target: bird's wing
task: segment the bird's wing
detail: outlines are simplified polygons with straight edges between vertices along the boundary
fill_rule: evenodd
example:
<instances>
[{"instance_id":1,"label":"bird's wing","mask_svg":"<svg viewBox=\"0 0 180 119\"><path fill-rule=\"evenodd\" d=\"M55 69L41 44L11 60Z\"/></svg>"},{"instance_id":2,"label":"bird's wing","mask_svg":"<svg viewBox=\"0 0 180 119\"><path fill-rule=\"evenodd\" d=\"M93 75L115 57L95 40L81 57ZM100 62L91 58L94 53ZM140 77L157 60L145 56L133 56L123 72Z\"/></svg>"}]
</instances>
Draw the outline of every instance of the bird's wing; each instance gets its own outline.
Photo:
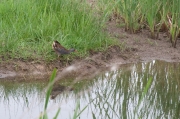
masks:
<instances>
[{"instance_id":1,"label":"bird's wing","mask_svg":"<svg viewBox=\"0 0 180 119\"><path fill-rule=\"evenodd\" d=\"M56 44L58 48L65 50L68 50L64 47L57 41Z\"/></svg>"},{"instance_id":2,"label":"bird's wing","mask_svg":"<svg viewBox=\"0 0 180 119\"><path fill-rule=\"evenodd\" d=\"M68 50L66 48L61 45L58 46L58 47L63 50Z\"/></svg>"},{"instance_id":3,"label":"bird's wing","mask_svg":"<svg viewBox=\"0 0 180 119\"><path fill-rule=\"evenodd\" d=\"M63 48L60 49L59 47L57 50L60 54L69 54L69 51Z\"/></svg>"}]
</instances>

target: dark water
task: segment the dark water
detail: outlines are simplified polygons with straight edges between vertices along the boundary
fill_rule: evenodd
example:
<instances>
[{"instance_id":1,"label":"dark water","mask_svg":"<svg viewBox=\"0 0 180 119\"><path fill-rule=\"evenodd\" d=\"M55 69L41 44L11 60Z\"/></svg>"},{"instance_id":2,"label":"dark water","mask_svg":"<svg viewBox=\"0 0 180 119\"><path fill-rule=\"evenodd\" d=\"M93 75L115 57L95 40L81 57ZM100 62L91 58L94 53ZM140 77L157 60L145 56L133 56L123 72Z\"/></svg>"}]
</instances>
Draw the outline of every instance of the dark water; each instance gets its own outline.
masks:
<instances>
[{"instance_id":1,"label":"dark water","mask_svg":"<svg viewBox=\"0 0 180 119\"><path fill-rule=\"evenodd\" d=\"M141 63L124 65L118 70L106 72L92 80L84 81L80 81L75 84L72 91L66 91L58 95L54 100L50 100L48 106L48 115L49 119L53 118L59 106L61 110L59 115L59 119L72 119L76 106L80 101L80 109L77 111L79 112L87 106L80 116L80 119L92 119L93 117L97 119L155 119L176 119L180 118L180 63L169 63L161 61L154 61L147 63ZM38 119L44 107L45 95L44 88L47 84L47 82L20 82L4 81L0 83L0 115L2 119ZM61 81L61 85L70 85L71 81L67 80L62 82Z\"/></svg>"}]
</instances>

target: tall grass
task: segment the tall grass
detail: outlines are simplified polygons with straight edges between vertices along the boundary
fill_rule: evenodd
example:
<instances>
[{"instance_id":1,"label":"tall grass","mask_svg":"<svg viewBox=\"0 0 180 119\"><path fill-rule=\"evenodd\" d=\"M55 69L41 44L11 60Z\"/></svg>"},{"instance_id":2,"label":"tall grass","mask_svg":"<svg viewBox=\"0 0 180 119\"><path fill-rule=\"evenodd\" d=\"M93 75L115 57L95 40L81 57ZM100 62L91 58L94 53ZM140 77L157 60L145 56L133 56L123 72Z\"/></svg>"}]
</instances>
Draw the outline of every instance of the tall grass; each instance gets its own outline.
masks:
<instances>
[{"instance_id":1,"label":"tall grass","mask_svg":"<svg viewBox=\"0 0 180 119\"><path fill-rule=\"evenodd\" d=\"M57 40L61 42L65 47L70 48L72 47L78 50L78 55L83 56L87 54L90 49L96 50L103 49L108 46L111 42L106 34L102 30L101 21L98 21L89 6L82 1L78 0L72 1L74 0L66 0L68 1L60 0L37 0L39 1L33 0L15 0L17 1L12 0L6 1L8 0L2 0L0 3L0 48L1 46L0 53L0 57L9 58L37 59L53 60L56 58L51 51L51 44L53 40Z\"/></svg>"},{"instance_id":2,"label":"tall grass","mask_svg":"<svg viewBox=\"0 0 180 119\"><path fill-rule=\"evenodd\" d=\"M168 16L170 27L170 36L171 34L170 39L171 41L173 46L176 47L177 39L180 32L180 19L179 21L180 17L180 10L179 5L180 7L180 1L178 0L173 0L172 3L172 5L170 11L170 15L172 16Z\"/></svg>"},{"instance_id":3,"label":"tall grass","mask_svg":"<svg viewBox=\"0 0 180 119\"><path fill-rule=\"evenodd\" d=\"M159 31L169 32L166 34L170 34L169 40L170 39L172 43L173 48L174 47L176 47L177 38L180 36L180 20L179 22L180 16L180 10L179 5L180 7L180 1L178 0L113 0L114 4L117 3L119 4L115 6L114 10L117 10L119 14L123 19L125 24L125 30L130 32L133 33L140 29L146 28L150 31L150 37L155 39L158 38L159 34ZM107 0L102 0L98 2L106 1ZM109 1L109 3L112 3L112 1Z\"/></svg>"},{"instance_id":4,"label":"tall grass","mask_svg":"<svg viewBox=\"0 0 180 119\"><path fill-rule=\"evenodd\" d=\"M145 21L147 21L147 24L151 33L151 37L153 38L157 37L155 35L155 28L158 20L159 23L157 15L159 11L161 4L161 2L157 0L144 0L146 1L140 0L140 4L141 2L143 6L141 6L143 16L145 16Z\"/></svg>"},{"instance_id":5,"label":"tall grass","mask_svg":"<svg viewBox=\"0 0 180 119\"><path fill-rule=\"evenodd\" d=\"M140 17L139 10L138 8L139 4L138 0L119 0L119 7L118 5L120 12L120 13L122 16L125 22L125 28L126 32L127 30L131 32L129 33L133 33L140 28L137 27L139 27L138 25L138 21Z\"/></svg>"}]
</instances>

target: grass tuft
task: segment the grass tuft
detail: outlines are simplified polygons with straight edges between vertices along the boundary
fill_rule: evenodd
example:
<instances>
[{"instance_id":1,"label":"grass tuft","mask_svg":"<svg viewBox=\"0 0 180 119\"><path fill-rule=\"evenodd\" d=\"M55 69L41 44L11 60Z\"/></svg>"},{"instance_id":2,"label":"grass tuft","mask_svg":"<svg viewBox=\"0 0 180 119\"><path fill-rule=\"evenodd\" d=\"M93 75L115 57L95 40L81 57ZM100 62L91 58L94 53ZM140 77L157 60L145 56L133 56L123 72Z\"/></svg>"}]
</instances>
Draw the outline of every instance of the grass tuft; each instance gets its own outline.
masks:
<instances>
[{"instance_id":1,"label":"grass tuft","mask_svg":"<svg viewBox=\"0 0 180 119\"><path fill-rule=\"evenodd\" d=\"M104 0L99 0L97 5L105 12L104 14L112 13L108 15L110 16L111 15L118 16L117 19L121 18L121 21L119 26L121 26L125 23L125 30L130 32L131 33L135 33L141 31L141 29L147 28L150 32L150 37L154 39L158 39L160 30L161 31L166 32L168 32L170 41L171 41L173 47L176 47L177 40L180 35L180 10L179 5L180 7L180 1L178 0L116 0L112 1ZM104 6L106 2L106 6L111 6L107 11L107 7L102 7L103 4ZM112 5L112 3L113 4L113 8Z\"/></svg>"},{"instance_id":2,"label":"grass tuft","mask_svg":"<svg viewBox=\"0 0 180 119\"><path fill-rule=\"evenodd\" d=\"M89 6L84 2L77 0L74 1L72 0L65 1L61 0L50 0L52 1L44 0L25 0L15 0L17 1L11 0L7 1L3 0L0 3L0 35L0 53L1 53L0 57L3 57L7 59L12 58L35 59L55 60L57 58L52 51L51 47L52 41L57 40L64 46L68 49L73 47L79 52L75 54L82 57L88 54L88 50L92 49L97 50L102 50L108 46L111 42L107 35L103 31L102 23L95 16Z\"/></svg>"}]
</instances>

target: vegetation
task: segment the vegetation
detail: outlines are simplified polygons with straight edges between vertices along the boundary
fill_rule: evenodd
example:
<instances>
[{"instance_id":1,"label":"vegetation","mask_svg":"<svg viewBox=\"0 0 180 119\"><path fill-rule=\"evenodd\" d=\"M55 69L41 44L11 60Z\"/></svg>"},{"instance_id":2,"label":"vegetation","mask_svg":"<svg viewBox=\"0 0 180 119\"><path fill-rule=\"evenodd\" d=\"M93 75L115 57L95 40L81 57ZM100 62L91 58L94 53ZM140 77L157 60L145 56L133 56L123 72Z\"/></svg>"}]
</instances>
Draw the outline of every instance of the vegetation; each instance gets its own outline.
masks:
<instances>
[{"instance_id":1,"label":"vegetation","mask_svg":"<svg viewBox=\"0 0 180 119\"><path fill-rule=\"evenodd\" d=\"M162 31L167 32L171 35L169 37L172 43L172 47L176 47L176 44L178 36L180 36L180 10L179 5L180 7L180 1L178 0L129 0L116 0L112 1L106 0L100 0L98 5L102 4L106 3L106 7L102 7L102 5L99 7L105 10L101 10L110 13L109 11L111 10L111 14L112 12L115 16L119 15L124 22L125 24L125 30L131 32L129 33L134 33L145 27L149 29L150 31L150 36L153 38L158 38L159 31ZM111 7L107 7L108 4Z\"/></svg>"},{"instance_id":2,"label":"vegetation","mask_svg":"<svg viewBox=\"0 0 180 119\"><path fill-rule=\"evenodd\" d=\"M0 57L4 59L21 59L46 60L50 61L56 59L55 53L52 53L52 49L51 47L52 41L57 40L61 42L65 47L70 48L74 47L78 51L73 55L82 57L88 54L88 50L103 50L113 42L103 30L104 24L107 20L108 16L112 13L117 16L120 16L121 20L125 22L125 29L131 33L134 33L145 27L149 29L151 33L151 38L158 38L159 31L167 31L170 35L169 37L172 43L173 47L177 47L176 46L177 39L180 33L180 7L180 0L135 0L115 0L111 1L107 0L102 0L96 1L96 5L93 9L84 1L76 0L74 1L70 0L66 1L60 0L45 0L47 1L41 0L36 1L34 0L25 0L27 1L19 0L2 0L0 3L0 48ZM102 17L97 17L100 15ZM93 11L96 10L96 13Z\"/></svg>"},{"instance_id":3,"label":"vegetation","mask_svg":"<svg viewBox=\"0 0 180 119\"><path fill-rule=\"evenodd\" d=\"M74 55L83 56L88 55L88 50L92 49L95 50L102 50L106 48L111 42L107 35L102 31L103 27L103 24L99 18L93 14L93 11L85 2L77 0L50 0L52 1L46 0L15 0L1 0L0 3L0 57L7 59L13 58L30 59L38 59L53 60L57 58L52 51L51 45L53 40L57 40L61 42L61 44L68 48L75 48L79 52Z\"/></svg>"},{"instance_id":4,"label":"vegetation","mask_svg":"<svg viewBox=\"0 0 180 119\"><path fill-rule=\"evenodd\" d=\"M55 69L54 69L50 78L47 91L46 93L46 97L44 107L44 111L42 115L41 114L40 119L48 119L47 112L46 112L48 104L50 97L50 95L52 91L53 85L54 83L57 70ZM58 115L60 111L60 108L59 108L54 118L55 119L57 119Z\"/></svg>"}]
</instances>

